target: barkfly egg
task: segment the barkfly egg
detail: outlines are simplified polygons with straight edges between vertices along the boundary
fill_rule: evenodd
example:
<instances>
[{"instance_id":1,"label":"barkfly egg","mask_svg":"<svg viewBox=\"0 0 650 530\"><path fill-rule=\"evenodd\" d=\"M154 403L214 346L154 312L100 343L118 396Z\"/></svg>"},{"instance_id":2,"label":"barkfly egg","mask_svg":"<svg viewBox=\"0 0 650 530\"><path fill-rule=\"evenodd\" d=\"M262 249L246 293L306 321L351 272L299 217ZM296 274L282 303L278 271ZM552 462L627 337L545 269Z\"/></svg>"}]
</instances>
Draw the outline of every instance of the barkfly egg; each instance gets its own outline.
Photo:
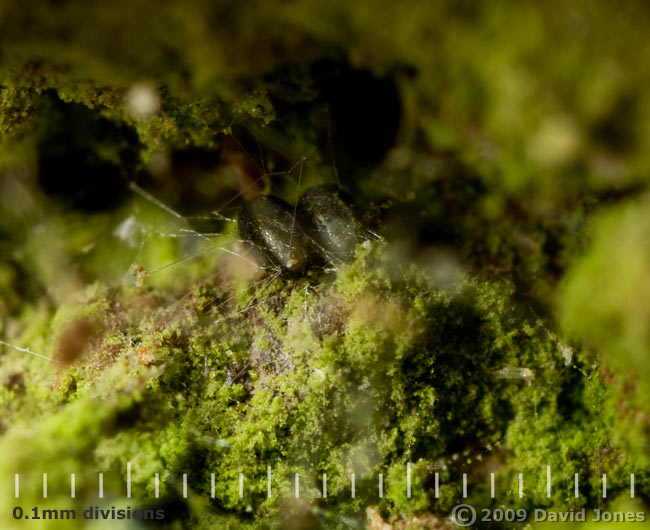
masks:
<instances>
[{"instance_id":1,"label":"barkfly egg","mask_svg":"<svg viewBox=\"0 0 650 530\"><path fill-rule=\"evenodd\" d=\"M295 214L295 209L280 199L270 195L260 195L246 201L239 215L238 226L240 236L249 246L255 255L256 260L263 266L277 266L285 273L298 274L304 272L308 265L314 259L314 250L310 240Z\"/></svg>"},{"instance_id":2,"label":"barkfly egg","mask_svg":"<svg viewBox=\"0 0 650 530\"><path fill-rule=\"evenodd\" d=\"M335 266L343 262L351 261L355 255L356 245L363 241L363 230L353 211L341 197L338 192L327 187L318 186L307 190L301 198L298 204L298 209L305 225L305 229L319 253L326 263Z\"/></svg>"},{"instance_id":3,"label":"barkfly egg","mask_svg":"<svg viewBox=\"0 0 650 530\"><path fill-rule=\"evenodd\" d=\"M363 229L350 207L343 200L337 192L325 187L315 187L306 191L295 208L278 198L271 195L260 195L246 202L240 214L238 224L241 238L247 242L257 261L263 266L275 265L285 272L298 274L304 272L310 265L318 262L335 267L354 258L356 245L363 241Z\"/></svg>"}]
</instances>

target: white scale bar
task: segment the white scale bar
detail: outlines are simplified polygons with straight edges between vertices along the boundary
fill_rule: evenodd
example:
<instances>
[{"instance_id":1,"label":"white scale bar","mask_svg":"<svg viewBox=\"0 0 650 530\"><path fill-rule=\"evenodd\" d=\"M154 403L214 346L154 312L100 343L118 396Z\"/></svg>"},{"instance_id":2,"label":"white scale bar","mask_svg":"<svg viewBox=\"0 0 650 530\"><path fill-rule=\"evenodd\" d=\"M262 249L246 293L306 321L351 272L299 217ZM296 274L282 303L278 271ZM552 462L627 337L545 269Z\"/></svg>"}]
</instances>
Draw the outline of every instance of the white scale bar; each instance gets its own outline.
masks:
<instances>
[{"instance_id":1,"label":"white scale bar","mask_svg":"<svg viewBox=\"0 0 650 530\"><path fill-rule=\"evenodd\" d=\"M19 474L15 474L14 480L15 494L15 498L19 498L20 488L20 476Z\"/></svg>"},{"instance_id":2,"label":"white scale bar","mask_svg":"<svg viewBox=\"0 0 650 530\"><path fill-rule=\"evenodd\" d=\"M552 488L551 466L546 466L546 497L551 498ZM267 465L267 497L271 499L272 491L272 476L271 467ZM131 499L131 463L127 462L127 497ZM407 462L407 497L411 499L411 463ZM14 493L16 499L20 497L20 474L14 474ZM378 489L379 499L384 497L384 474L378 474ZM70 476L71 498L76 498L76 476L73 472ZM490 497L495 499L495 474L490 472ZM519 498L523 498L524 489L523 482L523 474L519 473L518 478L518 490ZM356 498L356 477L353 472L350 477L351 483L351 498ZM439 473L434 474L434 497L439 499ZM579 473L574 473L574 497L579 498ZM322 497L327 499L327 476L324 472L322 476ZM602 474L602 498L607 498L607 474ZM99 498L104 498L103 485L103 473L98 473ZM630 476L630 498L635 498L635 477L633 472ZM48 492L47 473L43 473L43 498L47 498ZM467 474L463 473L462 497L467 499ZM155 498L159 498L159 474L155 473L154 484ZM300 489L299 474L295 473L295 497L299 498ZM244 475L239 473L239 497L243 499L243 491ZM211 473L211 498L215 498L215 473ZM187 498L187 474L183 474L183 498Z\"/></svg>"},{"instance_id":3,"label":"white scale bar","mask_svg":"<svg viewBox=\"0 0 650 530\"><path fill-rule=\"evenodd\" d=\"M411 498L411 464L409 461L407 464L407 498Z\"/></svg>"}]
</instances>

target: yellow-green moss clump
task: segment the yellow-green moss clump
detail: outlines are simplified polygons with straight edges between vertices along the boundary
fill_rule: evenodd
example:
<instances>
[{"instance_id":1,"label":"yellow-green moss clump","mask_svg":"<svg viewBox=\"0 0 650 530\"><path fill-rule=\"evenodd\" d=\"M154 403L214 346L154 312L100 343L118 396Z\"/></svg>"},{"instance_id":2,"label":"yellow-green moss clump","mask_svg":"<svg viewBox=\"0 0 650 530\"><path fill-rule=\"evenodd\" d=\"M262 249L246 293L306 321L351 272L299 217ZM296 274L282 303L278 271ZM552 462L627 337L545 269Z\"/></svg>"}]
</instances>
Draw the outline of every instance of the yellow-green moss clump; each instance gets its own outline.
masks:
<instances>
[{"instance_id":1,"label":"yellow-green moss clump","mask_svg":"<svg viewBox=\"0 0 650 530\"><path fill-rule=\"evenodd\" d=\"M649 318L647 300L650 289L647 274L647 266L650 249L648 242L650 227L647 219L648 197L644 196L636 200L624 202L601 213L592 220L592 240L587 252L573 265L563 282L560 301L562 322L567 333L580 339L602 355L610 369L606 375L609 385L618 392L617 400L620 414L626 419L627 427L624 433L617 433L617 439L627 446L632 459L647 466L648 456L646 449L648 441L647 413L650 408L648 383L650 374L647 360L650 353L650 337L647 324Z\"/></svg>"}]
</instances>

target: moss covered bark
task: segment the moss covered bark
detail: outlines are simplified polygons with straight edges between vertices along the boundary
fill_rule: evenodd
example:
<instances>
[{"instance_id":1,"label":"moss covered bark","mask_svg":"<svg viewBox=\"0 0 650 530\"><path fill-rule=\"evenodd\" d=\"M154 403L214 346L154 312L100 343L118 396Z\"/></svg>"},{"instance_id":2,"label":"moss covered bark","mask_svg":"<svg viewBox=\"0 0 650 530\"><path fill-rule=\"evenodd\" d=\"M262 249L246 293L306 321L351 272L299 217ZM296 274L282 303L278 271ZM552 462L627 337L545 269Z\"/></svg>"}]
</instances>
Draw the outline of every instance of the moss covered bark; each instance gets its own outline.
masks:
<instances>
[{"instance_id":1,"label":"moss covered bark","mask_svg":"<svg viewBox=\"0 0 650 530\"><path fill-rule=\"evenodd\" d=\"M650 148L647 43L643 2L600 3L411 2L217 2L15 3L0 1L0 453L0 477L22 476L21 505L60 508L96 505L165 509L168 528L348 528L389 521L396 527L440 527L461 494L463 473L476 506L579 508L598 506L602 473L608 474L610 500L625 495L633 472L638 492L648 488L647 257L646 189ZM360 245L355 261L333 272L316 268L297 279L257 270L238 245L234 218L242 196L271 191L292 203L306 186L335 183L351 194L366 227L383 235ZM10 526L13 494L12 480L0 480L0 518ZM133 500L124 499L126 463L131 462ZM545 495L545 466L553 469L553 495ZM498 500L489 499L489 473L496 473ZM69 499L69 473L75 473L80 495ZM96 499L97 472L103 472L105 500ZM48 473L50 496L41 499L42 473ZM581 475L581 497L572 497L574 474ZM518 497L518 474L526 475L526 497ZM411 466L412 498L406 496L406 465ZM322 474L328 476L328 499L321 498ZM153 475L160 476L160 499L154 498ZM267 468L272 469L272 498L267 498ZM376 496L380 473L385 483L384 498ZM181 493L184 473L190 488L187 500ZM300 499L295 498L295 474L300 475ZM433 496L436 473L443 488Z\"/></svg>"}]
</instances>

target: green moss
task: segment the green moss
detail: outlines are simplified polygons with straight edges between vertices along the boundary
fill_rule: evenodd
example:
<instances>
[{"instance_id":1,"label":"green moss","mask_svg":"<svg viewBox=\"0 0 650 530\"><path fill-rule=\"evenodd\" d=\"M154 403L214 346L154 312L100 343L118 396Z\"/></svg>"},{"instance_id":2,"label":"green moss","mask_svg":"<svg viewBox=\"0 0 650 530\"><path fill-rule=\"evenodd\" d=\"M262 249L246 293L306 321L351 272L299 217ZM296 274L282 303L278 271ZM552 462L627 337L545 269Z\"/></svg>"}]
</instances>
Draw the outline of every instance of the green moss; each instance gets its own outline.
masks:
<instances>
[{"instance_id":1,"label":"green moss","mask_svg":"<svg viewBox=\"0 0 650 530\"><path fill-rule=\"evenodd\" d=\"M37 102L37 95L36 91L26 88L22 88L14 86L0 87L0 107L2 110L0 121L0 134L5 135L15 133L16 129L23 125L32 114Z\"/></svg>"},{"instance_id":2,"label":"green moss","mask_svg":"<svg viewBox=\"0 0 650 530\"><path fill-rule=\"evenodd\" d=\"M200 298L154 305L144 320L137 311L143 296L128 289L121 293L92 290L78 304L54 317L52 323L100 312L106 325L104 334L68 372L50 374L63 390L39 406L46 421L38 423L36 439L48 438L74 415L81 429L91 429L81 452L68 455L67 446L77 435L73 428L41 458L37 449L22 452L36 471L66 454L70 464L53 470L53 485L62 486L68 469L83 466L113 473L105 488L118 497L127 461L132 463L133 486L138 504L151 497L153 474L160 473L163 500L181 502L199 528L237 515L240 527L277 524L293 494L295 473L300 475L301 500L290 507L300 517L335 517L328 527L344 526L342 516L363 522L367 506L377 504L376 481L382 472L387 488L378 508L385 514L413 514L448 510L456 502L461 475L467 472L476 503L490 503L483 486L482 460L502 454L498 482L516 503L514 483L517 472L533 477L550 465L559 482L579 473L596 483L602 471L622 477L627 469L618 458L602 459L603 451L621 451L610 444L616 420L608 392L600 383L585 352L566 365L558 342L541 324L525 319L508 298L508 286L465 280L446 292L431 289L423 276L404 270L396 280L387 274L389 254L379 247L361 252L355 263L341 269L333 281L271 279L247 290L234 308L201 303L200 299L224 297L210 280L197 289ZM524 502L564 507L567 497L560 487L550 500L533 486ZM22 433L18 419L0 442L3 451L16 451ZM181 501L180 476L187 473L193 501ZM431 486L435 472L444 483L442 496L435 500ZM406 498L406 468L411 461L413 498ZM266 499L267 466L271 466L274 497ZM328 476L328 499L319 498L323 473ZM19 472L21 461L4 463L3 473ZM519 378L513 368L524 367L535 377ZM211 474L215 474L215 500L209 501ZM580 503L587 503L598 491L589 487ZM245 477L244 497L239 496L239 473ZM351 475L355 475L356 497L350 499ZM104 414L92 411L99 397ZM83 480L94 480L89 470Z\"/></svg>"}]
</instances>

